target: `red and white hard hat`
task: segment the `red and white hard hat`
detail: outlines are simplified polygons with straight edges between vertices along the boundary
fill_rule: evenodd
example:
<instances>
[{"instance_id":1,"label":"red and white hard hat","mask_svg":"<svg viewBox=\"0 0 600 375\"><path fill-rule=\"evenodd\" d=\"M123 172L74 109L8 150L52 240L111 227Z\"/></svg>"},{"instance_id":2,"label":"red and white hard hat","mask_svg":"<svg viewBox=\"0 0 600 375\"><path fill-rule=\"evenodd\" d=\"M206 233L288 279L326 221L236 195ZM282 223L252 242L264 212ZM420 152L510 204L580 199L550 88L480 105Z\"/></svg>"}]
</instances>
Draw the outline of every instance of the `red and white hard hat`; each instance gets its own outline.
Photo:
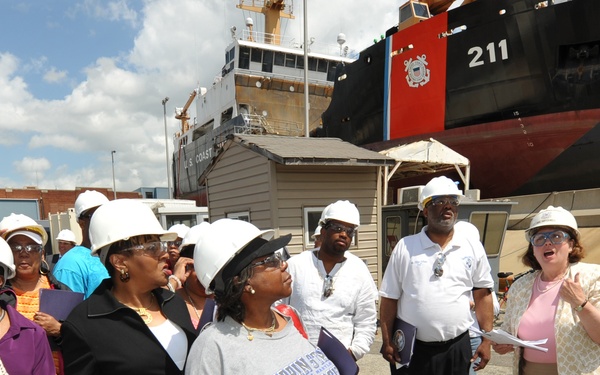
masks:
<instances>
[{"instance_id":1,"label":"red and white hard hat","mask_svg":"<svg viewBox=\"0 0 600 375\"><path fill-rule=\"evenodd\" d=\"M531 238L531 234L535 232L534 229L547 226L552 227L558 226L572 228L578 238L579 236L578 226L574 216L567 210L561 207L548 206L547 208L542 210L537 214L533 218L528 229L525 232L525 236L528 242Z\"/></svg>"}]
</instances>

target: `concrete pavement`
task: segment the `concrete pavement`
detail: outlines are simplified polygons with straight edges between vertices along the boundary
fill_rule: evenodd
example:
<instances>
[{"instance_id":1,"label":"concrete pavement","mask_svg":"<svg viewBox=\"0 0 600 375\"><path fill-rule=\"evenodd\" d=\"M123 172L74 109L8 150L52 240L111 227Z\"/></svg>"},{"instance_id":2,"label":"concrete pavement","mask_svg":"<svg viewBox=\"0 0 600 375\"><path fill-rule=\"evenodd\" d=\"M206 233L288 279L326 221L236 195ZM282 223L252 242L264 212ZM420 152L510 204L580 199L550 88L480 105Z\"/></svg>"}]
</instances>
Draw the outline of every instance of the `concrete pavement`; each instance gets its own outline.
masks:
<instances>
[{"instance_id":1,"label":"concrete pavement","mask_svg":"<svg viewBox=\"0 0 600 375\"><path fill-rule=\"evenodd\" d=\"M357 363L360 369L360 374L389 374L389 365L387 361L385 361L379 352L382 344L379 328L377 334L375 337L375 341L371 347L370 352L360 359ZM503 355L499 355L492 350L492 357L486 368L478 372L479 375L512 375L512 354Z\"/></svg>"}]
</instances>

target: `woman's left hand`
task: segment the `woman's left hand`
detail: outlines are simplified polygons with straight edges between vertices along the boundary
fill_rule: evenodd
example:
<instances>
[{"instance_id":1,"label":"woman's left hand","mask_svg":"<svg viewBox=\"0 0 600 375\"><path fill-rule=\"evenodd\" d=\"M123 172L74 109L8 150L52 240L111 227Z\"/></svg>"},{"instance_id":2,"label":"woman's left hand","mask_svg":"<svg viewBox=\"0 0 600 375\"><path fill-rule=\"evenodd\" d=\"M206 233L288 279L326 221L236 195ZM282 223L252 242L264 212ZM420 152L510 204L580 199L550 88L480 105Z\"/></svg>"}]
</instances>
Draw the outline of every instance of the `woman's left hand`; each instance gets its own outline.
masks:
<instances>
[{"instance_id":1,"label":"woman's left hand","mask_svg":"<svg viewBox=\"0 0 600 375\"><path fill-rule=\"evenodd\" d=\"M564 301L568 303L574 308L582 304L586 300L586 296L581 286L579 277L579 273L577 273L572 280L569 277L565 278L563 282L559 292L560 296Z\"/></svg>"},{"instance_id":2,"label":"woman's left hand","mask_svg":"<svg viewBox=\"0 0 600 375\"><path fill-rule=\"evenodd\" d=\"M48 314L39 311L35 313L33 321L42 327L46 332L48 336L52 336L56 337L60 336L61 323L56 320L55 318Z\"/></svg>"}]
</instances>

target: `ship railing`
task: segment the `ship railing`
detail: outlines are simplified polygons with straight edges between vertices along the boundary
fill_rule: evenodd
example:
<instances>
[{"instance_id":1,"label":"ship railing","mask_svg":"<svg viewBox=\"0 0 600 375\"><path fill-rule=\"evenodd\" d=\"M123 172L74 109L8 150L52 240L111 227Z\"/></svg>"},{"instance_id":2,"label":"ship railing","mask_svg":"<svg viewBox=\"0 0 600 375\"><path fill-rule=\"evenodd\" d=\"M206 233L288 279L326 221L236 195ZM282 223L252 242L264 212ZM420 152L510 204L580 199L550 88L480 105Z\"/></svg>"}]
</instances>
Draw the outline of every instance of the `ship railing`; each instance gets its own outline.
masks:
<instances>
[{"instance_id":1,"label":"ship railing","mask_svg":"<svg viewBox=\"0 0 600 375\"><path fill-rule=\"evenodd\" d=\"M294 49L303 51L303 42L293 37L262 32L246 29L241 31L241 39L244 40L264 44L278 45L285 48ZM316 42L312 37L308 47L308 52L332 56L339 56L356 58L358 56L358 52L353 49L337 44Z\"/></svg>"}]
</instances>

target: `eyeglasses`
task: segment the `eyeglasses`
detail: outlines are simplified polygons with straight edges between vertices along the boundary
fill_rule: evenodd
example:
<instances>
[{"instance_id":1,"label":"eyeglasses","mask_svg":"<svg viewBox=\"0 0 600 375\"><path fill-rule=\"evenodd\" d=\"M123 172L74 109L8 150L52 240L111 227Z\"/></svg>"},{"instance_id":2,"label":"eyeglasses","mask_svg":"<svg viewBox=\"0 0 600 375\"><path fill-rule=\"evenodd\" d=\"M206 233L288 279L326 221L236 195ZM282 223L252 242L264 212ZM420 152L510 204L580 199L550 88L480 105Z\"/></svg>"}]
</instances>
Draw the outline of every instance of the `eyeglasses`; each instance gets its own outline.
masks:
<instances>
[{"instance_id":1,"label":"eyeglasses","mask_svg":"<svg viewBox=\"0 0 600 375\"><path fill-rule=\"evenodd\" d=\"M168 241L167 244L168 247L170 247L174 246L179 247L182 243L182 241Z\"/></svg>"},{"instance_id":2,"label":"eyeglasses","mask_svg":"<svg viewBox=\"0 0 600 375\"><path fill-rule=\"evenodd\" d=\"M153 241L149 242L121 250L124 251L143 252L143 254L152 257L157 258L157 259L167 253L167 247L165 242L159 241Z\"/></svg>"},{"instance_id":3,"label":"eyeglasses","mask_svg":"<svg viewBox=\"0 0 600 375\"><path fill-rule=\"evenodd\" d=\"M445 197L434 197L425 205L428 206L432 205L438 207L442 207L447 205L451 205L455 207L459 206L460 202L458 198L459 197L453 196Z\"/></svg>"},{"instance_id":4,"label":"eyeglasses","mask_svg":"<svg viewBox=\"0 0 600 375\"><path fill-rule=\"evenodd\" d=\"M539 247L544 246L548 239L553 245L559 245L570 239L570 235L562 230L558 230L553 232L543 233L538 233L531 237L530 241L533 246Z\"/></svg>"},{"instance_id":5,"label":"eyeglasses","mask_svg":"<svg viewBox=\"0 0 600 375\"><path fill-rule=\"evenodd\" d=\"M266 269L267 268L281 268L281 266L284 261L279 253L276 253L271 256L261 261L251 264L250 267L252 268L264 265Z\"/></svg>"},{"instance_id":6,"label":"eyeglasses","mask_svg":"<svg viewBox=\"0 0 600 375\"><path fill-rule=\"evenodd\" d=\"M332 295L333 291L334 291L333 284L333 277L329 275L325 275L327 276L324 278L323 291L323 297L327 298Z\"/></svg>"},{"instance_id":7,"label":"eyeglasses","mask_svg":"<svg viewBox=\"0 0 600 375\"><path fill-rule=\"evenodd\" d=\"M326 226L326 229L331 230L336 233L338 233L345 232L349 237L353 237L356 231L357 230L353 227L347 227L343 225L336 223L331 223Z\"/></svg>"},{"instance_id":8,"label":"eyeglasses","mask_svg":"<svg viewBox=\"0 0 600 375\"><path fill-rule=\"evenodd\" d=\"M440 252L435 262L434 267L434 274L437 278L442 276L444 272L443 268L442 268L446 258L446 254Z\"/></svg>"},{"instance_id":9,"label":"eyeglasses","mask_svg":"<svg viewBox=\"0 0 600 375\"><path fill-rule=\"evenodd\" d=\"M20 253L24 252L28 254L33 253L38 253L42 252L43 248L43 245L35 244L37 245L28 245L24 246L18 245L12 245L10 246L13 253L18 254L22 254Z\"/></svg>"}]
</instances>

